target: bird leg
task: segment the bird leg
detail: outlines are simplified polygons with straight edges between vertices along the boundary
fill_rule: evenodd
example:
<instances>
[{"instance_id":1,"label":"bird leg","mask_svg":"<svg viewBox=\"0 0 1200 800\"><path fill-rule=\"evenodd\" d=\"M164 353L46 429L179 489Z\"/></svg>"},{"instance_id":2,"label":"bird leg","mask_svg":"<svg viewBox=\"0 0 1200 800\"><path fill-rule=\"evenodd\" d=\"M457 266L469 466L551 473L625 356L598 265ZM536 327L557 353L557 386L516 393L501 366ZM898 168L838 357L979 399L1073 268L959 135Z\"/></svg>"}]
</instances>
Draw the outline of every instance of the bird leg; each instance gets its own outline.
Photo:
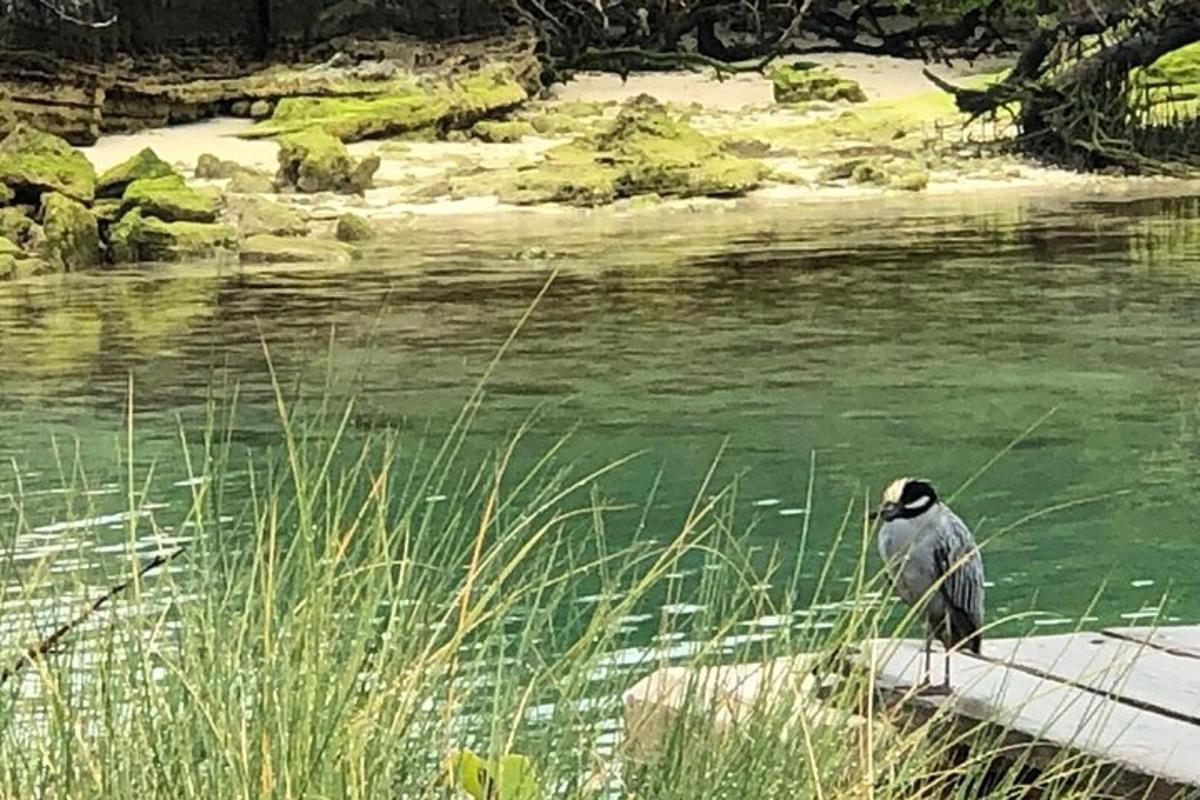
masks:
<instances>
[{"instance_id":1,"label":"bird leg","mask_svg":"<svg viewBox=\"0 0 1200 800\"><path fill-rule=\"evenodd\" d=\"M934 685L931 679L932 675L931 671L933 631L929 630L926 637L925 662L925 669L923 678L917 689L917 694L924 696L945 696L951 694L950 679L950 652L948 648L944 649L944 668L943 683Z\"/></svg>"}]
</instances>

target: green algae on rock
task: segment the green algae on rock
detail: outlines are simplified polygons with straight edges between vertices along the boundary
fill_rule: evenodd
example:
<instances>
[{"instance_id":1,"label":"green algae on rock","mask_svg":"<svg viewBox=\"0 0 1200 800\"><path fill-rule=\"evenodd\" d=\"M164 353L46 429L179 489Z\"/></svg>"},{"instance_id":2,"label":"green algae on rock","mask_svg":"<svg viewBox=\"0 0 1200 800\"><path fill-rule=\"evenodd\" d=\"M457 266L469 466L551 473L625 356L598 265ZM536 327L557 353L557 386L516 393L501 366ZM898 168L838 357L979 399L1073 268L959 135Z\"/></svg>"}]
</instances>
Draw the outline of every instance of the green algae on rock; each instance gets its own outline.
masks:
<instances>
[{"instance_id":1,"label":"green algae on rock","mask_svg":"<svg viewBox=\"0 0 1200 800\"><path fill-rule=\"evenodd\" d=\"M534 127L529 122L521 120L480 120L470 130L471 137L487 143L508 143L517 142L526 136L531 136L537 133Z\"/></svg>"},{"instance_id":2,"label":"green algae on rock","mask_svg":"<svg viewBox=\"0 0 1200 800\"><path fill-rule=\"evenodd\" d=\"M169 222L144 214L136 207L125 214L109 233L110 256L115 263L152 262L173 262L187 259L211 257L226 252L237 250L237 233L229 225L183 221Z\"/></svg>"},{"instance_id":3,"label":"green algae on rock","mask_svg":"<svg viewBox=\"0 0 1200 800\"><path fill-rule=\"evenodd\" d=\"M330 191L350 194L361 193L372 187L374 173L380 165L379 157L371 157L358 162L352 159L344 144L337 138L319 129L313 129L283 137L280 143L277 183L280 187L307 193Z\"/></svg>"},{"instance_id":4,"label":"green algae on rock","mask_svg":"<svg viewBox=\"0 0 1200 800\"><path fill-rule=\"evenodd\" d=\"M227 214L241 237L248 237L264 233L282 236L305 236L308 232L308 226L295 210L275 201L254 195L232 195L227 200Z\"/></svg>"},{"instance_id":5,"label":"green algae on rock","mask_svg":"<svg viewBox=\"0 0 1200 800\"><path fill-rule=\"evenodd\" d=\"M45 259L57 268L69 271L85 269L97 266L101 260L101 248L97 220L85 206L76 200L59 193L49 193L44 195L41 213L45 238L42 250Z\"/></svg>"},{"instance_id":6,"label":"green algae on rock","mask_svg":"<svg viewBox=\"0 0 1200 800\"><path fill-rule=\"evenodd\" d=\"M174 169L157 155L151 148L147 147L125 161L105 171L97 180L95 194L96 198L120 198L130 184L137 180L159 178L175 175Z\"/></svg>"},{"instance_id":7,"label":"green algae on rock","mask_svg":"<svg viewBox=\"0 0 1200 800\"><path fill-rule=\"evenodd\" d=\"M56 192L81 202L90 203L94 197L96 178L94 167L86 157L63 139L19 123L0 144L0 183L12 190L19 201L37 203L44 192Z\"/></svg>"},{"instance_id":8,"label":"green algae on rock","mask_svg":"<svg viewBox=\"0 0 1200 800\"><path fill-rule=\"evenodd\" d=\"M495 63L472 72L442 81L419 81L412 79L396 82L389 92L371 97L288 97L279 102L270 118L257 125L246 135L250 137L269 137L317 128L345 142L352 142L419 131L431 133L457 128L466 128L478 121L513 109L528 99L528 93L509 64Z\"/></svg>"},{"instance_id":9,"label":"green algae on rock","mask_svg":"<svg viewBox=\"0 0 1200 800\"><path fill-rule=\"evenodd\" d=\"M174 173L163 177L138 179L131 183L124 192L122 210L139 209L145 214L156 217L166 222L187 222L210 223L216 221L217 205L212 197L188 186L182 178Z\"/></svg>"},{"instance_id":10,"label":"green algae on rock","mask_svg":"<svg viewBox=\"0 0 1200 800\"><path fill-rule=\"evenodd\" d=\"M336 226L336 237L339 241L349 243L363 242L373 240L377 235L374 226L365 218L354 213L346 212L339 217Z\"/></svg>"},{"instance_id":11,"label":"green algae on rock","mask_svg":"<svg viewBox=\"0 0 1200 800\"><path fill-rule=\"evenodd\" d=\"M774 68L770 73L775 101L784 104L800 103L813 101L832 102L843 100L854 103L865 102L867 98L860 85L853 80L842 78L829 70L808 62L802 62L789 65L781 65Z\"/></svg>"},{"instance_id":12,"label":"green algae on rock","mask_svg":"<svg viewBox=\"0 0 1200 800\"><path fill-rule=\"evenodd\" d=\"M320 263L330 265L347 265L358 256L358 251L350 245L335 241L276 236L268 234L260 234L246 238L241 247L241 259L243 263L260 264L305 263Z\"/></svg>"},{"instance_id":13,"label":"green algae on rock","mask_svg":"<svg viewBox=\"0 0 1200 800\"><path fill-rule=\"evenodd\" d=\"M4 206L13 202L16 198L16 192L4 184L0 184L0 206Z\"/></svg>"},{"instance_id":14,"label":"green algae on rock","mask_svg":"<svg viewBox=\"0 0 1200 800\"><path fill-rule=\"evenodd\" d=\"M724 153L716 140L704 135L652 97L641 95L624 105L614 120L599 134L548 150L543 160L532 165L508 170L495 177L469 178L455 190L460 193L473 182L493 181L495 193L502 201L519 204L558 202L584 206L602 205L622 197L649 194L680 197L712 196L716 197L737 196L757 187L768 172L762 163Z\"/></svg>"},{"instance_id":15,"label":"green algae on rock","mask_svg":"<svg viewBox=\"0 0 1200 800\"><path fill-rule=\"evenodd\" d=\"M5 207L0 209L0 237L4 237L23 245L29 238L31 229L35 227L35 223L21 207Z\"/></svg>"}]
</instances>

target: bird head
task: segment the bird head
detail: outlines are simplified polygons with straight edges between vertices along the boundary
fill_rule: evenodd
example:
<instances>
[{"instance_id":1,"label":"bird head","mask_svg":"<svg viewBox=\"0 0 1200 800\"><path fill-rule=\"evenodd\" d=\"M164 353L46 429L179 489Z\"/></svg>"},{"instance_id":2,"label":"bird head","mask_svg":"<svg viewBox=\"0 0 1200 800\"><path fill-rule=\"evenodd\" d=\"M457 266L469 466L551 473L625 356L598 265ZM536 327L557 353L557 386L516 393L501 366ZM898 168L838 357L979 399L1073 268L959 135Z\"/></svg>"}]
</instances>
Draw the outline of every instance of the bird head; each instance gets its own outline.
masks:
<instances>
[{"instance_id":1,"label":"bird head","mask_svg":"<svg viewBox=\"0 0 1200 800\"><path fill-rule=\"evenodd\" d=\"M883 492L881 505L874 513L874 518L886 521L916 518L931 509L938 501L936 490L928 480L904 477L892 481Z\"/></svg>"}]
</instances>

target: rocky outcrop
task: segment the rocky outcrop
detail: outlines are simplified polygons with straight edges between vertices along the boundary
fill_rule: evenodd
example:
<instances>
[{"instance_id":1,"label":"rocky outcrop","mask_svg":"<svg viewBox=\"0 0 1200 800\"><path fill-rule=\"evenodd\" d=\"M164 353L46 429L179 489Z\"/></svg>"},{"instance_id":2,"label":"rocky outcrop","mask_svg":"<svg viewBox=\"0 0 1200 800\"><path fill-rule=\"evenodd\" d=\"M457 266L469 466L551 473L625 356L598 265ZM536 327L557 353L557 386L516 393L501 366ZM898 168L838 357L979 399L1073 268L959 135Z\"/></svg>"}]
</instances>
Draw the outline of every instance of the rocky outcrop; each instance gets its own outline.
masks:
<instances>
[{"instance_id":1,"label":"rocky outcrop","mask_svg":"<svg viewBox=\"0 0 1200 800\"><path fill-rule=\"evenodd\" d=\"M491 175L464 178L454 187L457 194L493 192L503 201L518 204L556 202L582 206L604 205L624 196L650 195L684 197L707 196L739 196L759 186L767 172L761 162L724 153L718 141L702 134L661 103L645 95L628 102L614 119L597 135L587 136L548 151L541 162Z\"/></svg>"},{"instance_id":2,"label":"rocky outcrop","mask_svg":"<svg viewBox=\"0 0 1200 800\"><path fill-rule=\"evenodd\" d=\"M151 148L145 148L129 159L107 170L98 178L96 186L96 198L119 198L123 196L127 188L135 181L168 177L175 174L173 168L159 157Z\"/></svg>"},{"instance_id":3,"label":"rocky outcrop","mask_svg":"<svg viewBox=\"0 0 1200 800\"><path fill-rule=\"evenodd\" d=\"M794 64L781 65L772 70L771 75L774 97L777 103L788 104L810 102L814 101L827 102L845 101L853 103L865 102L868 98L859 84L853 80L842 78L829 70L807 61Z\"/></svg>"},{"instance_id":4,"label":"rocky outcrop","mask_svg":"<svg viewBox=\"0 0 1200 800\"><path fill-rule=\"evenodd\" d=\"M57 268L68 271L74 271L93 268L101 264L101 247L97 221L88 209L76 200L56 192L46 194L40 211L45 237L41 252L46 261Z\"/></svg>"},{"instance_id":5,"label":"rocky outcrop","mask_svg":"<svg viewBox=\"0 0 1200 800\"><path fill-rule=\"evenodd\" d=\"M311 97L288 97L278 103L271 118L257 125L251 135L261 137L318 129L346 142L417 132L432 136L450 129L469 128L478 121L507 112L527 100L530 95L511 63L488 64L478 70L423 79L405 72L377 85L373 96Z\"/></svg>"},{"instance_id":6,"label":"rocky outcrop","mask_svg":"<svg viewBox=\"0 0 1200 800\"><path fill-rule=\"evenodd\" d=\"M223 253L234 253L238 250L237 232L229 225L189 222L185 221L169 222L143 214L141 210L135 208L124 215L110 233L109 245L113 260L117 262L172 262L190 259L210 258Z\"/></svg>"},{"instance_id":7,"label":"rocky outcrop","mask_svg":"<svg viewBox=\"0 0 1200 800\"><path fill-rule=\"evenodd\" d=\"M189 222L212 223L217 219L216 203L211 197L192 188L177 174L172 173L161 177L139 179L129 184L123 195L122 212L136 208L150 216L156 217L166 222Z\"/></svg>"},{"instance_id":8,"label":"rocky outcrop","mask_svg":"<svg viewBox=\"0 0 1200 800\"><path fill-rule=\"evenodd\" d=\"M0 184L6 185L14 195L16 202L34 205L40 204L42 195L49 192L56 192L80 202L89 203L94 199L96 179L95 171L89 160L62 138L35 129L27 125L18 125L0 144Z\"/></svg>"},{"instance_id":9,"label":"rocky outcrop","mask_svg":"<svg viewBox=\"0 0 1200 800\"><path fill-rule=\"evenodd\" d=\"M327 191L350 194L361 193L371 188L374 174L380 164L379 158L375 156L359 161L352 159L344 144L333 136L319 129L312 129L282 137L280 145L277 184L282 189L309 193Z\"/></svg>"}]
</instances>

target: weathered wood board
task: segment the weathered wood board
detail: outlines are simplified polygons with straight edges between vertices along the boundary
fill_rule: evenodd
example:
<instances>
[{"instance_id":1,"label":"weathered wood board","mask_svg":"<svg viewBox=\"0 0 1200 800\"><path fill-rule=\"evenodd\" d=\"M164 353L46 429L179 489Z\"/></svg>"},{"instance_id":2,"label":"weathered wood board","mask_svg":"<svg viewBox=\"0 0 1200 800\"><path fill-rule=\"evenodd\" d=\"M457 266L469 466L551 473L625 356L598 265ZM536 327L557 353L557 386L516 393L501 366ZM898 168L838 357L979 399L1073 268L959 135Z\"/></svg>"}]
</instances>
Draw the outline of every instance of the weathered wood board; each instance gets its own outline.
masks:
<instances>
[{"instance_id":1,"label":"weathered wood board","mask_svg":"<svg viewBox=\"0 0 1200 800\"><path fill-rule=\"evenodd\" d=\"M857 663L873 670L876 687L887 697L916 712L918 720L937 715L959 724L993 731L1008 744L1025 742L1030 764L1043 765L1060 754L1086 757L1104 768L1114 782L1107 788L1118 795L1154 798L1200 797L1200 626L1115 628L1102 631L985 641L982 656L952 653L952 695L922 696L909 691L920 682L924 665L923 642L915 640L876 640L865 645ZM714 713L710 718L714 734L736 726L746 711L772 693L789 702L814 702L810 692L796 690L814 679L806 672L815 663L810 657L800 656L768 662L703 668L667 667L649 675L625 694L627 743L641 760L652 759L675 718L695 711L697 698ZM935 649L930 681L942 682L943 654Z\"/></svg>"}]
</instances>

